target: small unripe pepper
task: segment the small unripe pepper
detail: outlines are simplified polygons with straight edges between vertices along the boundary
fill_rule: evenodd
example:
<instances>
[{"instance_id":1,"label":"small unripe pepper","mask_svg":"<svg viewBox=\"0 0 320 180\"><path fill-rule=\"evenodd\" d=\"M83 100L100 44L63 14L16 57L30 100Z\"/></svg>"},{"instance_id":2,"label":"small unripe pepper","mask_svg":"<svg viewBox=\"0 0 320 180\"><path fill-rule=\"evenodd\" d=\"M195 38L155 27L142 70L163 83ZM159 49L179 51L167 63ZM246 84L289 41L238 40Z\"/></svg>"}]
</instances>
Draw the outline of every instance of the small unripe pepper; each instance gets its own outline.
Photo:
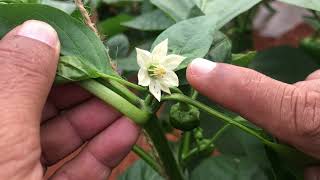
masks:
<instances>
[{"instance_id":1,"label":"small unripe pepper","mask_svg":"<svg viewBox=\"0 0 320 180\"><path fill-rule=\"evenodd\" d=\"M174 105L173 105L170 110L170 122L173 127L180 130L185 131L189 131L199 126L200 124L200 118L199 120L200 113L199 109L193 106L182 103L178 103Z\"/></svg>"}]
</instances>

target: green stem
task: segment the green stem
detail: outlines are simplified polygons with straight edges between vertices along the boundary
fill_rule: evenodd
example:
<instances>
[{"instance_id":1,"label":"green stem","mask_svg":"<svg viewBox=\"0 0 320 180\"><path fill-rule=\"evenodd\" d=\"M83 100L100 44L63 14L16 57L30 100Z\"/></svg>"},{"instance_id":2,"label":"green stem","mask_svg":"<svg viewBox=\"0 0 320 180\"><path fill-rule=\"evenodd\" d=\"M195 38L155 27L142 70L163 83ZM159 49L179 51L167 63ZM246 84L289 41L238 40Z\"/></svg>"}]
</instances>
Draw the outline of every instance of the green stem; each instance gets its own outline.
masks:
<instances>
[{"instance_id":1,"label":"green stem","mask_svg":"<svg viewBox=\"0 0 320 180\"><path fill-rule=\"evenodd\" d=\"M163 101L168 100L173 100L181 102L187 103L196 107L206 112L212 116L216 117L221 120L225 122L235 126L252 135L256 137L266 144L269 144L270 142L263 138L263 137L253 130L235 121L231 118L209 107L203 104L184 95L178 94L171 94L173 95L166 96L162 98Z\"/></svg>"},{"instance_id":2,"label":"green stem","mask_svg":"<svg viewBox=\"0 0 320 180\"><path fill-rule=\"evenodd\" d=\"M217 132L215 134L210 140L205 147L202 148L205 149L209 148L210 145L215 143L218 138L228 129L231 127L231 124L227 124L225 125ZM187 162L195 156L200 152L200 148L199 147L195 147L197 148L194 148L187 153L186 153L182 156L182 160L183 162Z\"/></svg>"},{"instance_id":3,"label":"green stem","mask_svg":"<svg viewBox=\"0 0 320 180\"><path fill-rule=\"evenodd\" d=\"M171 92L176 93L183 94L183 93L179 88L175 87L174 88L170 88Z\"/></svg>"},{"instance_id":4,"label":"green stem","mask_svg":"<svg viewBox=\"0 0 320 180\"><path fill-rule=\"evenodd\" d=\"M84 80L86 81L82 81L78 82L81 87L82 87L97 97L104 101L104 102L109 104L131 119L136 123L141 125L146 123L149 119L150 118L150 114L148 112L144 111L141 110L132 104L121 96L110 89L106 87L100 83L94 80Z\"/></svg>"},{"instance_id":5,"label":"green stem","mask_svg":"<svg viewBox=\"0 0 320 180\"><path fill-rule=\"evenodd\" d=\"M165 136L165 134L160 126L160 125L159 121L155 115L144 125L144 128L150 137L154 145L154 146L158 153L167 176L170 180L184 180L184 178L181 170L177 162L169 145L168 141Z\"/></svg>"},{"instance_id":6,"label":"green stem","mask_svg":"<svg viewBox=\"0 0 320 180\"><path fill-rule=\"evenodd\" d=\"M144 150L140 147L136 145L134 145L132 151L135 153L142 159L150 166L159 174L161 174L160 172L160 168L158 163Z\"/></svg>"},{"instance_id":7,"label":"green stem","mask_svg":"<svg viewBox=\"0 0 320 180\"><path fill-rule=\"evenodd\" d=\"M131 103L141 107L142 103L143 105L143 100L138 97L138 96L128 89L123 85L117 81L112 80L106 81L108 80L102 80L106 83L108 83L118 91L125 97L126 97L127 100L131 102Z\"/></svg>"},{"instance_id":8,"label":"green stem","mask_svg":"<svg viewBox=\"0 0 320 180\"><path fill-rule=\"evenodd\" d=\"M189 152L190 144L191 136L191 132L189 131L185 132L184 132L182 137L182 141L181 145L179 149L179 162L181 163L184 156L186 156Z\"/></svg>"},{"instance_id":9,"label":"green stem","mask_svg":"<svg viewBox=\"0 0 320 180\"><path fill-rule=\"evenodd\" d=\"M218 130L220 131L216 132L214 136L210 139L210 143L215 143L218 138L228 129L231 127L231 124L227 124L225 125L220 129Z\"/></svg>"},{"instance_id":10,"label":"green stem","mask_svg":"<svg viewBox=\"0 0 320 180\"><path fill-rule=\"evenodd\" d=\"M129 87L139 91L147 91L147 88L140 86L125 80L124 79L109 75L101 73L99 74L101 78L106 80L110 80L110 79L118 82Z\"/></svg>"},{"instance_id":11,"label":"green stem","mask_svg":"<svg viewBox=\"0 0 320 180\"><path fill-rule=\"evenodd\" d=\"M191 96L192 99L197 99L199 93L197 93L199 92L193 89Z\"/></svg>"}]
</instances>

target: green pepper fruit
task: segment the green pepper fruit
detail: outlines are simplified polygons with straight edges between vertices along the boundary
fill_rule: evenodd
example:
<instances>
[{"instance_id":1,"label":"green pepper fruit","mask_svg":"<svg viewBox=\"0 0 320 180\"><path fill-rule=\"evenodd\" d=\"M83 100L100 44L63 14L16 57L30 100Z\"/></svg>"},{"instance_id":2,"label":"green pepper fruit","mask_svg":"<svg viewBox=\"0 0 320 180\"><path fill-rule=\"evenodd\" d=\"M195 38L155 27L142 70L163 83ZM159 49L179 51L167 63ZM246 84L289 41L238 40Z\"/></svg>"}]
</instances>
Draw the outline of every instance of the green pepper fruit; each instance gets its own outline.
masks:
<instances>
[{"instance_id":1,"label":"green pepper fruit","mask_svg":"<svg viewBox=\"0 0 320 180\"><path fill-rule=\"evenodd\" d=\"M200 121L199 117L200 115L200 111L195 107L182 103L178 103L174 105L173 105L170 110L170 122L173 127L180 130L185 131L189 131L199 126L200 125Z\"/></svg>"},{"instance_id":2,"label":"green pepper fruit","mask_svg":"<svg viewBox=\"0 0 320 180\"><path fill-rule=\"evenodd\" d=\"M320 62L320 38L306 37L308 38L303 39L300 43L300 47L306 52L316 59L319 64Z\"/></svg>"}]
</instances>

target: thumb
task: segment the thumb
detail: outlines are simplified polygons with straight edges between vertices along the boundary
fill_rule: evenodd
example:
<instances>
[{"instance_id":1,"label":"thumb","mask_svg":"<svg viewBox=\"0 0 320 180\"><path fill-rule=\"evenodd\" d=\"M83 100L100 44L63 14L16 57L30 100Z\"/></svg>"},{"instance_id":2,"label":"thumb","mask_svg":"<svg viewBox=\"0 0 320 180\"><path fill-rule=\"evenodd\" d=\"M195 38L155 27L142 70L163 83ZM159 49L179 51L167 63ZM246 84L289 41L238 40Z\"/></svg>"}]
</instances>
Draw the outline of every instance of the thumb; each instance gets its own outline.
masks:
<instances>
[{"instance_id":1,"label":"thumb","mask_svg":"<svg viewBox=\"0 0 320 180\"><path fill-rule=\"evenodd\" d=\"M5 162L14 160L18 161L13 168L7 168L7 174L14 173L18 167L20 171L25 171L21 166L27 166L34 167L32 163L37 163L36 159L40 157L40 145L39 128L41 112L53 81L55 74L60 48L58 37L56 31L49 25L40 21L30 20L17 27L6 35L0 42L0 112L1 116L0 123L0 148L1 154L7 154L0 157L0 162ZM1 179L6 179L0 174ZM23 161L27 161L20 164Z\"/></svg>"},{"instance_id":2,"label":"thumb","mask_svg":"<svg viewBox=\"0 0 320 180\"><path fill-rule=\"evenodd\" d=\"M314 115L316 101L320 100L318 93L305 91L295 86L283 83L272 79L253 70L248 69L226 64L216 63L202 59L195 59L189 66L187 70L187 78L190 84L201 93L216 102L238 113L251 121L255 124L265 129L282 140L295 144L294 139L303 133L308 133L319 127L316 123Z\"/></svg>"}]
</instances>

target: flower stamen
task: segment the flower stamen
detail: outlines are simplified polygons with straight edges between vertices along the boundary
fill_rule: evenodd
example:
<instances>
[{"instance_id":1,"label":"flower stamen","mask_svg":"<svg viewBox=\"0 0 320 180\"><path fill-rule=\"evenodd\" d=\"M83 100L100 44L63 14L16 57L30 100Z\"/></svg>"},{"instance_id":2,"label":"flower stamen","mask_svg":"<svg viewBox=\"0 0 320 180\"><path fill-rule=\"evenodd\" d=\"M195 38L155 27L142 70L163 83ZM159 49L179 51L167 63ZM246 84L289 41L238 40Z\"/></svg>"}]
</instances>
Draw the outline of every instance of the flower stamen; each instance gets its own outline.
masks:
<instances>
[{"instance_id":1,"label":"flower stamen","mask_svg":"<svg viewBox=\"0 0 320 180\"><path fill-rule=\"evenodd\" d=\"M163 67L159 65L151 65L148 69L148 73L150 77L157 78L163 78L166 73L166 69Z\"/></svg>"}]
</instances>

